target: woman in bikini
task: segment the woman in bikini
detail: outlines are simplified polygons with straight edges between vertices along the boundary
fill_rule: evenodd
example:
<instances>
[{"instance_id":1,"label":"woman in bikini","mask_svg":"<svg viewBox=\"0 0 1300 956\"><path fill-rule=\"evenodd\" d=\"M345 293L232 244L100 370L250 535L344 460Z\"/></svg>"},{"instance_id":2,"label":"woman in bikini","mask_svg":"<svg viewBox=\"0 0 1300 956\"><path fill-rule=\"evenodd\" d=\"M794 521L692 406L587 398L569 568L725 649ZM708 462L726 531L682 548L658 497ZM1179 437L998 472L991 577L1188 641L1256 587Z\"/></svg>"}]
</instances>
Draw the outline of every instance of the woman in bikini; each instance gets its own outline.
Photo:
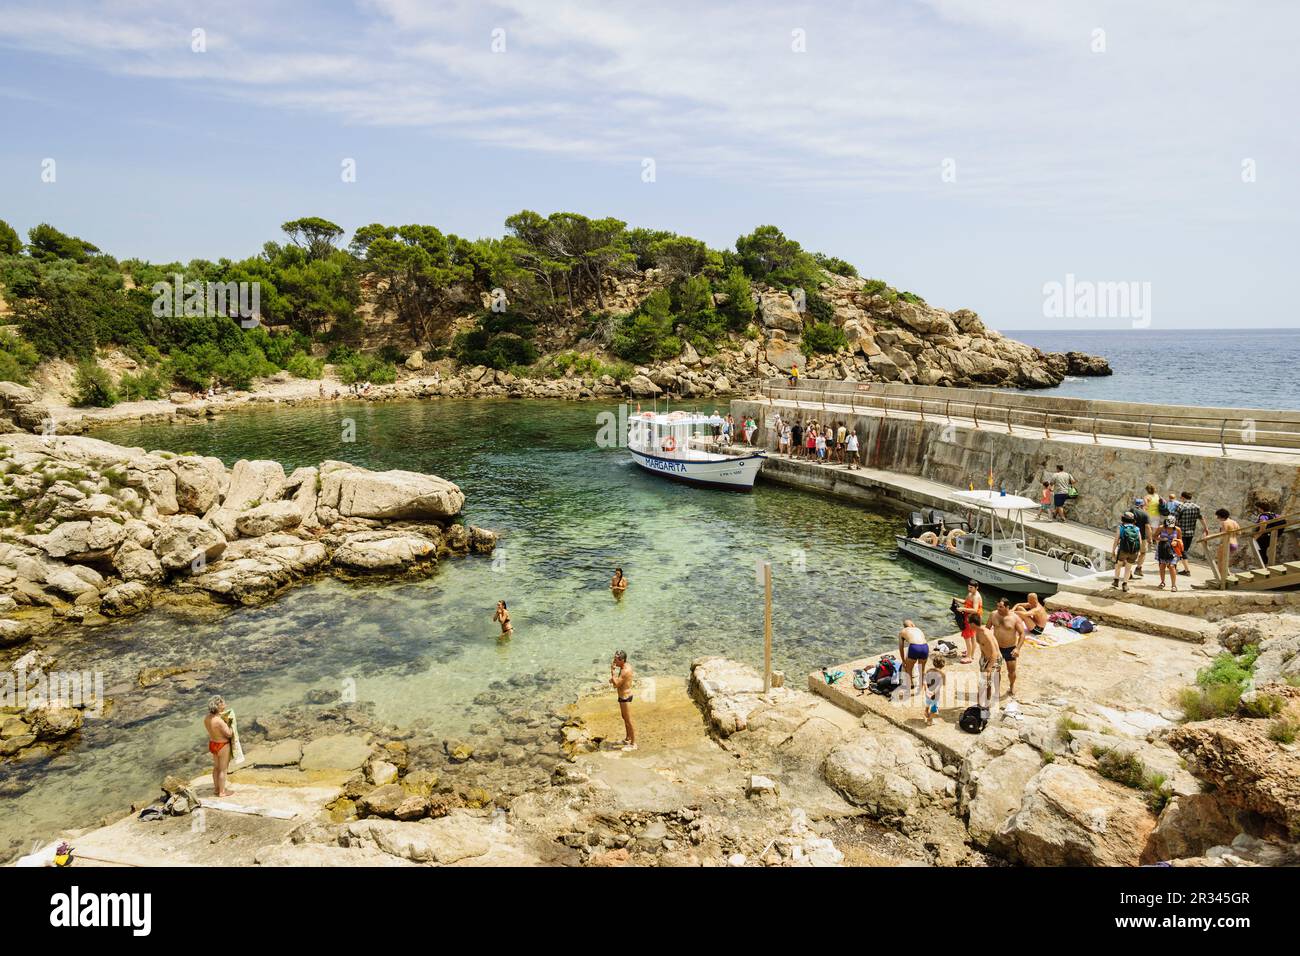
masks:
<instances>
[{"instance_id":1,"label":"woman in bikini","mask_svg":"<svg viewBox=\"0 0 1300 956\"><path fill-rule=\"evenodd\" d=\"M501 626L501 639L509 638L513 633L513 627L505 600L500 600L497 605L493 620L495 622L499 622Z\"/></svg>"},{"instance_id":2,"label":"woman in bikini","mask_svg":"<svg viewBox=\"0 0 1300 956\"><path fill-rule=\"evenodd\" d=\"M628 583L621 567L616 567L614 576L611 581L610 588L616 598L621 598L623 592L627 589Z\"/></svg>"},{"instance_id":3,"label":"woman in bikini","mask_svg":"<svg viewBox=\"0 0 1300 956\"><path fill-rule=\"evenodd\" d=\"M225 797L234 793L227 787L227 771L230 761L233 732L221 715L227 710L223 697L219 695L209 699L209 714L203 720L209 739L208 749L213 759L213 773L214 793L216 797Z\"/></svg>"}]
</instances>

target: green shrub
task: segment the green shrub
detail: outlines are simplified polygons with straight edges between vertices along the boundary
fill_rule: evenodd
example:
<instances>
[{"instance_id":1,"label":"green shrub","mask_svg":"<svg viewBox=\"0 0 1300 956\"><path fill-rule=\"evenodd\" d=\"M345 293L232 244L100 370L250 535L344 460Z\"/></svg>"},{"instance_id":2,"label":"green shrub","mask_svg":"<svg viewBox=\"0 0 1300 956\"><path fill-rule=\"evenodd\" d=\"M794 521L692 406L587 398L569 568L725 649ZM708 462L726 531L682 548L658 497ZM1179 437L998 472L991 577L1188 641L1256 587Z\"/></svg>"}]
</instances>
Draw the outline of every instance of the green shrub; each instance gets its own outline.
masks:
<instances>
[{"instance_id":1,"label":"green shrub","mask_svg":"<svg viewBox=\"0 0 1300 956\"><path fill-rule=\"evenodd\" d=\"M1076 720L1068 714L1064 714L1058 719L1056 727L1057 737L1064 742L1068 742L1072 739L1074 730L1087 730L1087 725Z\"/></svg>"},{"instance_id":2,"label":"green shrub","mask_svg":"<svg viewBox=\"0 0 1300 956\"><path fill-rule=\"evenodd\" d=\"M1132 788L1141 788L1147 777L1146 766L1135 753L1103 748L1093 747L1093 753L1098 759L1097 771L1102 776Z\"/></svg>"},{"instance_id":3,"label":"green shrub","mask_svg":"<svg viewBox=\"0 0 1300 956\"><path fill-rule=\"evenodd\" d=\"M910 303L921 305L925 304L925 300L918 295L908 291L903 291L898 293L897 294L897 298Z\"/></svg>"},{"instance_id":4,"label":"green shrub","mask_svg":"<svg viewBox=\"0 0 1300 956\"><path fill-rule=\"evenodd\" d=\"M1284 744L1293 744L1297 738L1297 733L1300 729L1300 721L1288 716L1284 716L1272 721L1268 733L1269 738L1276 742Z\"/></svg>"},{"instance_id":5,"label":"green shrub","mask_svg":"<svg viewBox=\"0 0 1300 956\"><path fill-rule=\"evenodd\" d=\"M816 322L804 329L800 348L805 356L810 356L815 353L832 354L848 347L847 340L842 328L826 322Z\"/></svg>"},{"instance_id":6,"label":"green shrub","mask_svg":"<svg viewBox=\"0 0 1300 956\"><path fill-rule=\"evenodd\" d=\"M303 352L299 352L290 357L285 367L294 377L306 379L320 379L323 374L323 362Z\"/></svg>"},{"instance_id":7,"label":"green shrub","mask_svg":"<svg viewBox=\"0 0 1300 956\"><path fill-rule=\"evenodd\" d=\"M1259 649L1251 644L1239 658L1227 652L1219 654L1209 667L1201 669L1197 675L1197 683L1203 687L1218 684L1238 684L1243 685L1250 680Z\"/></svg>"},{"instance_id":8,"label":"green shrub","mask_svg":"<svg viewBox=\"0 0 1300 956\"><path fill-rule=\"evenodd\" d=\"M888 289L888 285L885 281L877 279L869 279L865 281L862 292L866 295L871 296L885 293Z\"/></svg>"},{"instance_id":9,"label":"green shrub","mask_svg":"<svg viewBox=\"0 0 1300 956\"><path fill-rule=\"evenodd\" d=\"M1251 700L1242 702L1241 709L1246 716L1254 718L1266 718L1278 715L1285 709L1286 701L1278 695L1263 693L1259 693Z\"/></svg>"},{"instance_id":10,"label":"green shrub","mask_svg":"<svg viewBox=\"0 0 1300 956\"><path fill-rule=\"evenodd\" d=\"M24 339L8 331L0 331L0 381L9 381L26 384L31 369L39 362L39 356L31 344Z\"/></svg>"},{"instance_id":11,"label":"green shrub","mask_svg":"<svg viewBox=\"0 0 1300 956\"><path fill-rule=\"evenodd\" d=\"M79 407L111 407L120 400L107 372L92 360L86 360L78 366L74 382L74 404Z\"/></svg>"},{"instance_id":12,"label":"green shrub","mask_svg":"<svg viewBox=\"0 0 1300 956\"><path fill-rule=\"evenodd\" d=\"M830 303L816 291L806 291L805 296L805 302L807 313L812 319L814 323L822 323L833 324L835 315L834 310Z\"/></svg>"},{"instance_id":13,"label":"green shrub","mask_svg":"<svg viewBox=\"0 0 1300 956\"><path fill-rule=\"evenodd\" d=\"M355 354L335 364L335 373L344 384L351 384L361 382L369 382L376 385L388 384L396 381L396 369L393 365L384 362L376 356L365 354Z\"/></svg>"},{"instance_id":14,"label":"green shrub","mask_svg":"<svg viewBox=\"0 0 1300 956\"><path fill-rule=\"evenodd\" d=\"M1207 720L1229 715L1236 711L1243 691L1241 686L1234 684L1215 684L1204 687L1184 689L1180 694L1179 703L1186 720L1191 721Z\"/></svg>"},{"instance_id":15,"label":"green shrub","mask_svg":"<svg viewBox=\"0 0 1300 956\"><path fill-rule=\"evenodd\" d=\"M125 373L121 376L118 387L124 401L134 401L158 399L162 396L165 385L162 375L155 369L146 369L138 374Z\"/></svg>"}]
</instances>

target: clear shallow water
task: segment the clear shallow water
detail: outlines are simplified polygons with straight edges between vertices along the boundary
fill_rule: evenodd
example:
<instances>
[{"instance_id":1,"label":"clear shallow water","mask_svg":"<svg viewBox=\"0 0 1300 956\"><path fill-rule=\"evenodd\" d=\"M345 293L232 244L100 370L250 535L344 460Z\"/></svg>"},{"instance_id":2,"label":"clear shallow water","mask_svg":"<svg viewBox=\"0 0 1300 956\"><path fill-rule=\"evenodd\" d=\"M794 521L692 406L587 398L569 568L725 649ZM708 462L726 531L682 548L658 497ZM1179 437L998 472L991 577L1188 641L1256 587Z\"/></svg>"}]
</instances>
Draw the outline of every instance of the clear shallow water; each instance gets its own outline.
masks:
<instances>
[{"instance_id":1,"label":"clear shallow water","mask_svg":"<svg viewBox=\"0 0 1300 956\"><path fill-rule=\"evenodd\" d=\"M1069 378L1056 388L1037 393L1081 398L1188 405L1283 409L1300 409L1300 329L1213 329L1180 331L1146 329L1071 331L1012 330L1006 335L1047 351L1082 351L1107 357L1115 374L1099 378Z\"/></svg>"},{"instance_id":2,"label":"clear shallow water","mask_svg":"<svg viewBox=\"0 0 1300 956\"><path fill-rule=\"evenodd\" d=\"M95 435L126 445L216 455L230 464L241 457L277 458L288 468L334 458L374 467L434 472L459 483L467 495L466 521L503 532L496 555L447 561L429 579L354 585L327 579L294 589L266 606L235 611L214 622L194 623L165 610L66 638L56 653L59 669L99 670L124 701L117 716L88 723L79 749L22 778L35 786L5 800L0 827L0 853L66 826L81 825L152 793L164 774L185 768L199 772L208 766L199 723L208 694L221 691L243 719L303 702L307 690L355 684L357 700L374 702L377 717L401 726L420 720L448 737L502 719L484 691L505 691L527 706L546 708L605 678L611 652L622 647L643 675L684 675L692 657L716 652L762 665L762 605L753 565L761 557L774 561L775 664L799 684L810 669L889 647L904 616L939 634L951 629L946 606L958 583L894 555L893 537L901 518L761 482L751 496L695 489L644 474L620 450L595 447L597 403L445 401L390 404L357 403L237 413L209 423L113 427ZM140 667L211 661L210 676L186 694L165 685L146 692L132 686ZM503 644L491 616L497 599L508 600L517 632ZM164 703L166 716L124 727L150 696ZM622 565L632 585L621 602L606 587L614 565ZM356 442L341 442L345 417L356 420Z\"/></svg>"}]
</instances>

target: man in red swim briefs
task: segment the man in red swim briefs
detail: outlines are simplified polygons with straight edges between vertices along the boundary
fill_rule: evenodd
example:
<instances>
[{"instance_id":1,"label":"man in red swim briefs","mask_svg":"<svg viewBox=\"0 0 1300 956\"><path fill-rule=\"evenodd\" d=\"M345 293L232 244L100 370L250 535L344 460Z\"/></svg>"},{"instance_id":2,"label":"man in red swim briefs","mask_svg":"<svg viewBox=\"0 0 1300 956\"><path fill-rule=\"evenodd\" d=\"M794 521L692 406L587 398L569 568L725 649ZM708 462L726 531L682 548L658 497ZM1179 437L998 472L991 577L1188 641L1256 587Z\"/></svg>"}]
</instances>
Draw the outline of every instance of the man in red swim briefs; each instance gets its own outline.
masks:
<instances>
[{"instance_id":1,"label":"man in red swim briefs","mask_svg":"<svg viewBox=\"0 0 1300 956\"><path fill-rule=\"evenodd\" d=\"M216 797L225 797L234 793L227 787L227 771L231 756L231 743L233 732L221 715L226 711L226 706L223 698L218 694L209 700L209 714L203 720L209 739L208 749L213 758L213 771L214 793Z\"/></svg>"}]
</instances>

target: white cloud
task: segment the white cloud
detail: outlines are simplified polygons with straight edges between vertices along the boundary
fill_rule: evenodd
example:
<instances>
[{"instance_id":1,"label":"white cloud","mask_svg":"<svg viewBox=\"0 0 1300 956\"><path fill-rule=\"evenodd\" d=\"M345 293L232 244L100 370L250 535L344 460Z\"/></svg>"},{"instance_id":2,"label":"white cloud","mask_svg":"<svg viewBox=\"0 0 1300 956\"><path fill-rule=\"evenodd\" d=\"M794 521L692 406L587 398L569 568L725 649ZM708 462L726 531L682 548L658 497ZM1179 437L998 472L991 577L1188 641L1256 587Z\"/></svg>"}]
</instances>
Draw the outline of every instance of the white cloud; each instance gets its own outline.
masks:
<instances>
[{"instance_id":1,"label":"white cloud","mask_svg":"<svg viewBox=\"0 0 1300 956\"><path fill-rule=\"evenodd\" d=\"M0 1L0 44L81 61L105 71L177 83L267 107L333 115L350 124L428 128L467 140L607 162L638 163L643 155L697 175L752 178L768 184L853 193L910 191L1098 217L1139 216L1152 207L1186 205L1189 216L1228 217L1241 156L1250 155L1270 169L1296 168L1297 142L1278 116L1297 92L1297 68L1285 45L1300 23L1300 11L1281 3L1242 8L1206 0L1089 3L1060 0L945 0L820 3L797 11L780 2L687 3L365 0L344 13L320 16L321 5L289 2L167 3L148 0L74 4L62 11ZM208 30L208 53L189 52L190 29ZM957 163L957 183L941 185L940 163L949 156ZM508 52L491 53L492 29L504 28ZM806 30L807 53L791 52L791 30ZM1106 30L1106 53L1089 49L1096 28Z\"/></svg>"}]
</instances>

